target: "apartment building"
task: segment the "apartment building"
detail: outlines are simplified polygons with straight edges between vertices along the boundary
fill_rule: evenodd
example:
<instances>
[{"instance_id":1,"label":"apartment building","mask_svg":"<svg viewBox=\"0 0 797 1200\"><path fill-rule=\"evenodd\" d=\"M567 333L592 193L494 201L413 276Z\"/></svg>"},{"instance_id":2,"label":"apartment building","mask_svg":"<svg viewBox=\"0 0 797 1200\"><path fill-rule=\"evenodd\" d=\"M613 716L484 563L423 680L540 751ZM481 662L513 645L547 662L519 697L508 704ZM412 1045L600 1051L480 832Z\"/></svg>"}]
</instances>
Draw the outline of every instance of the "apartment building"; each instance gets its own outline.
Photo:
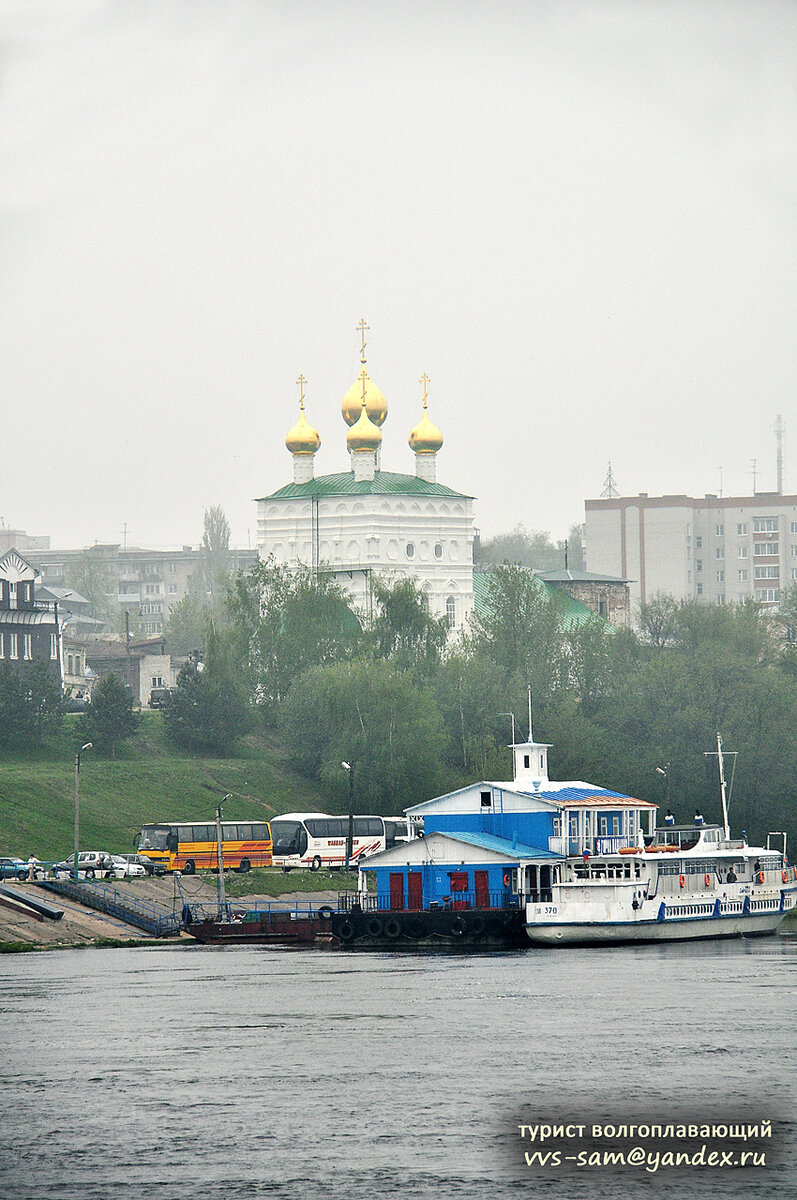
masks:
<instances>
[{"instance_id":1,"label":"apartment building","mask_svg":"<svg viewBox=\"0 0 797 1200\"><path fill-rule=\"evenodd\" d=\"M49 588L67 588L71 568L86 555L106 567L110 589L111 612L126 612L140 616L143 634L155 637L163 633L164 624L171 608L188 594L204 587L202 553L199 548L184 546L178 550L154 550L137 547L123 547L117 544L96 544L81 549L63 550L32 550L28 552L29 561L40 571L42 583ZM257 560L257 551L231 549L228 554L229 571L248 570Z\"/></svg>"},{"instance_id":2,"label":"apartment building","mask_svg":"<svg viewBox=\"0 0 797 1200\"><path fill-rule=\"evenodd\" d=\"M634 497L619 497L585 501L585 559L588 570L618 575L630 582L632 607L651 598L658 591L683 599L696 598L712 604L736 603L751 598L771 608L778 604L782 590L797 581L797 495L760 492L748 497L723 497L709 493L700 500L683 495L652 497L644 493Z\"/></svg>"}]
</instances>

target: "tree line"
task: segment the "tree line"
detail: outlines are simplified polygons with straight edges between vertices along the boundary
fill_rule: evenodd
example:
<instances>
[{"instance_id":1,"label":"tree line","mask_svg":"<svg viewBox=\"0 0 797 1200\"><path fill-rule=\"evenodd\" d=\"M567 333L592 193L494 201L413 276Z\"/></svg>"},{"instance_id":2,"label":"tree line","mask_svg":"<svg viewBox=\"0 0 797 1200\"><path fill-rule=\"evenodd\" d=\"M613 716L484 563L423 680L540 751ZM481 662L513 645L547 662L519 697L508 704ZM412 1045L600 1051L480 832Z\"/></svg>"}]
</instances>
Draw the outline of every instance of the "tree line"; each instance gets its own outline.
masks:
<instances>
[{"instance_id":1,"label":"tree line","mask_svg":"<svg viewBox=\"0 0 797 1200\"><path fill-rule=\"evenodd\" d=\"M468 633L452 644L445 619L429 614L424 596L412 580L374 581L374 615L369 624L359 620L332 576L263 562L232 581L225 603L204 611L204 671L187 664L165 710L170 737L195 749L224 752L243 731L266 725L280 738L294 767L327 789L331 805L345 806L348 781L341 762L355 762L359 809L387 813L479 778L501 780L511 777L510 743L513 713L519 738L526 736L527 688L532 687L535 738L551 743L552 777L586 780L671 807L680 821L690 819L698 807L709 820L720 816L715 733L722 733L733 781L731 804L734 829L761 837L770 829L795 831L792 774L797 755L797 646L790 632L797 627L797 589L786 594L777 620L753 602L721 607L657 596L641 607L638 629L614 629L597 615L577 625L567 618L558 594L517 563L494 566L486 606L472 621Z\"/></svg>"},{"instance_id":2,"label":"tree line","mask_svg":"<svg viewBox=\"0 0 797 1200\"><path fill-rule=\"evenodd\" d=\"M512 714L518 739L526 737L527 688L532 688L535 738L551 744L551 776L587 781L672 807L678 820L690 820L696 807L710 820L720 816L715 743L719 731L730 756L732 824L758 838L775 828L796 836L792 776L797 754L797 588L785 592L776 618L751 601L722 607L658 596L640 608L638 629L615 629L596 616L577 625L567 618L557 593L518 563L493 566L488 599L465 635L452 642L445 619L430 615L424 595L412 580L374 580L372 620L358 617L330 574L296 571L267 560L225 582L220 571L204 598L189 596L172 610L166 636L195 648L166 699L165 729L173 743L193 753L228 755L248 732L264 728L280 740L293 767L327 791L330 807L346 807L348 779L341 762L355 763L357 809L388 813L477 779L510 779ZM43 675L16 676L7 665L0 666L0 745L33 744L60 720L57 688ZM81 728L85 738L109 754L136 729L131 697L118 680L104 679L95 689Z\"/></svg>"}]
</instances>

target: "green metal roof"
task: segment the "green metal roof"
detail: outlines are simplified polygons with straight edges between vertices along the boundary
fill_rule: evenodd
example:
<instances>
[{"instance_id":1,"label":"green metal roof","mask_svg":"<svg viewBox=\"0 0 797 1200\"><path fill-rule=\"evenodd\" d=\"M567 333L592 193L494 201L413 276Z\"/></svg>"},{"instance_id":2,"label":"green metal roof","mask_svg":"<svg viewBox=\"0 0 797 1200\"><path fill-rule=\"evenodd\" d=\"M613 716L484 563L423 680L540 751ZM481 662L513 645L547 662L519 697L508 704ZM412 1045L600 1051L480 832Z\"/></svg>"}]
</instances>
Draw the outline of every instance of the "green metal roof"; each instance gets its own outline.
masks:
<instances>
[{"instance_id":1,"label":"green metal roof","mask_svg":"<svg viewBox=\"0 0 797 1200\"><path fill-rule=\"evenodd\" d=\"M440 484L423 480L414 476L390 472L377 471L373 480L355 480L353 471L318 477L303 483L291 483L260 499L274 500L352 495L386 495L431 496L467 499L472 498Z\"/></svg>"},{"instance_id":2,"label":"green metal roof","mask_svg":"<svg viewBox=\"0 0 797 1200\"><path fill-rule=\"evenodd\" d=\"M611 632L615 628L586 605L572 597L562 589L553 587L537 574L530 571L528 573L535 586L546 593L555 595L562 614L564 627L574 628L585 624L592 620L598 620L607 625ZM477 616L489 614L491 607L492 571L474 571L473 577L474 605Z\"/></svg>"}]
</instances>

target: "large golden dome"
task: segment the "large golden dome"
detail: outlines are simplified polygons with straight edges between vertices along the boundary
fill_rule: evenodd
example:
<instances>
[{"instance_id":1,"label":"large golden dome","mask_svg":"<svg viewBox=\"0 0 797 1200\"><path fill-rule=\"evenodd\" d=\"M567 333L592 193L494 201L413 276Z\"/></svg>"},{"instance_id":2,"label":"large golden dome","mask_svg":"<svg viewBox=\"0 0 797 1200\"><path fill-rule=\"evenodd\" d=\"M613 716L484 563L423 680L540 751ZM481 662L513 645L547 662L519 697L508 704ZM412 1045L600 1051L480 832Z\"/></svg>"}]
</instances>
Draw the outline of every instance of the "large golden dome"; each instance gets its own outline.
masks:
<instances>
[{"instance_id":1,"label":"large golden dome","mask_svg":"<svg viewBox=\"0 0 797 1200\"><path fill-rule=\"evenodd\" d=\"M416 453L426 453L431 454L439 451L443 443L443 434L431 421L428 417L426 395L423 399L423 412L420 422L412 430L409 437L409 446Z\"/></svg>"},{"instance_id":2,"label":"large golden dome","mask_svg":"<svg viewBox=\"0 0 797 1200\"><path fill-rule=\"evenodd\" d=\"M353 426L358 420L361 414L363 397L362 373L365 373L366 391L366 410L369 418L377 427L381 427L386 418L388 409L386 399L381 391L370 378L363 363L361 375L345 394L342 403L341 409L344 419L349 426Z\"/></svg>"},{"instance_id":3,"label":"large golden dome","mask_svg":"<svg viewBox=\"0 0 797 1200\"><path fill-rule=\"evenodd\" d=\"M368 450L378 450L382 440L382 432L370 418L367 408L367 404L360 401L360 418L349 428L346 439L349 451Z\"/></svg>"},{"instance_id":4,"label":"large golden dome","mask_svg":"<svg viewBox=\"0 0 797 1200\"><path fill-rule=\"evenodd\" d=\"M300 401L300 414L299 419L286 435L285 444L291 454L315 454L321 445L321 439L319 433L310 425L305 416L303 397Z\"/></svg>"}]
</instances>

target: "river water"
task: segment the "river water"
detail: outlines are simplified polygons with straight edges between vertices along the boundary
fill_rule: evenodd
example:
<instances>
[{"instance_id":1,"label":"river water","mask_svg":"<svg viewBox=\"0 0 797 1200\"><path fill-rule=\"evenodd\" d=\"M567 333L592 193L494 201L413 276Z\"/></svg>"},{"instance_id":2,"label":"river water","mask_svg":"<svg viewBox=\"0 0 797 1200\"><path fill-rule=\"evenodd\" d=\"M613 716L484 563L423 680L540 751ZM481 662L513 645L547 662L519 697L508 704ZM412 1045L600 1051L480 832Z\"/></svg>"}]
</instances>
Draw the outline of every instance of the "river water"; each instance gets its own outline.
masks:
<instances>
[{"instance_id":1,"label":"river water","mask_svg":"<svg viewBox=\"0 0 797 1200\"><path fill-rule=\"evenodd\" d=\"M797 1196L795 1100L796 934L760 940L603 949L536 950L468 956L200 947L61 951L0 957L0 1022L4 1100L0 1122L0 1196L24 1200L51 1196L106 1200L116 1190L126 1197L283 1198L293 1200L395 1197L490 1200L516 1193L573 1200L629 1195L704 1198ZM721 1123L772 1120L773 1138L757 1144L713 1139L707 1150L765 1152L766 1165L664 1167L579 1165L527 1166L523 1153L541 1148L519 1137L518 1123ZM544 1143L567 1158L595 1152L576 1136ZM680 1147L655 1137L627 1143L663 1153Z\"/></svg>"}]
</instances>

